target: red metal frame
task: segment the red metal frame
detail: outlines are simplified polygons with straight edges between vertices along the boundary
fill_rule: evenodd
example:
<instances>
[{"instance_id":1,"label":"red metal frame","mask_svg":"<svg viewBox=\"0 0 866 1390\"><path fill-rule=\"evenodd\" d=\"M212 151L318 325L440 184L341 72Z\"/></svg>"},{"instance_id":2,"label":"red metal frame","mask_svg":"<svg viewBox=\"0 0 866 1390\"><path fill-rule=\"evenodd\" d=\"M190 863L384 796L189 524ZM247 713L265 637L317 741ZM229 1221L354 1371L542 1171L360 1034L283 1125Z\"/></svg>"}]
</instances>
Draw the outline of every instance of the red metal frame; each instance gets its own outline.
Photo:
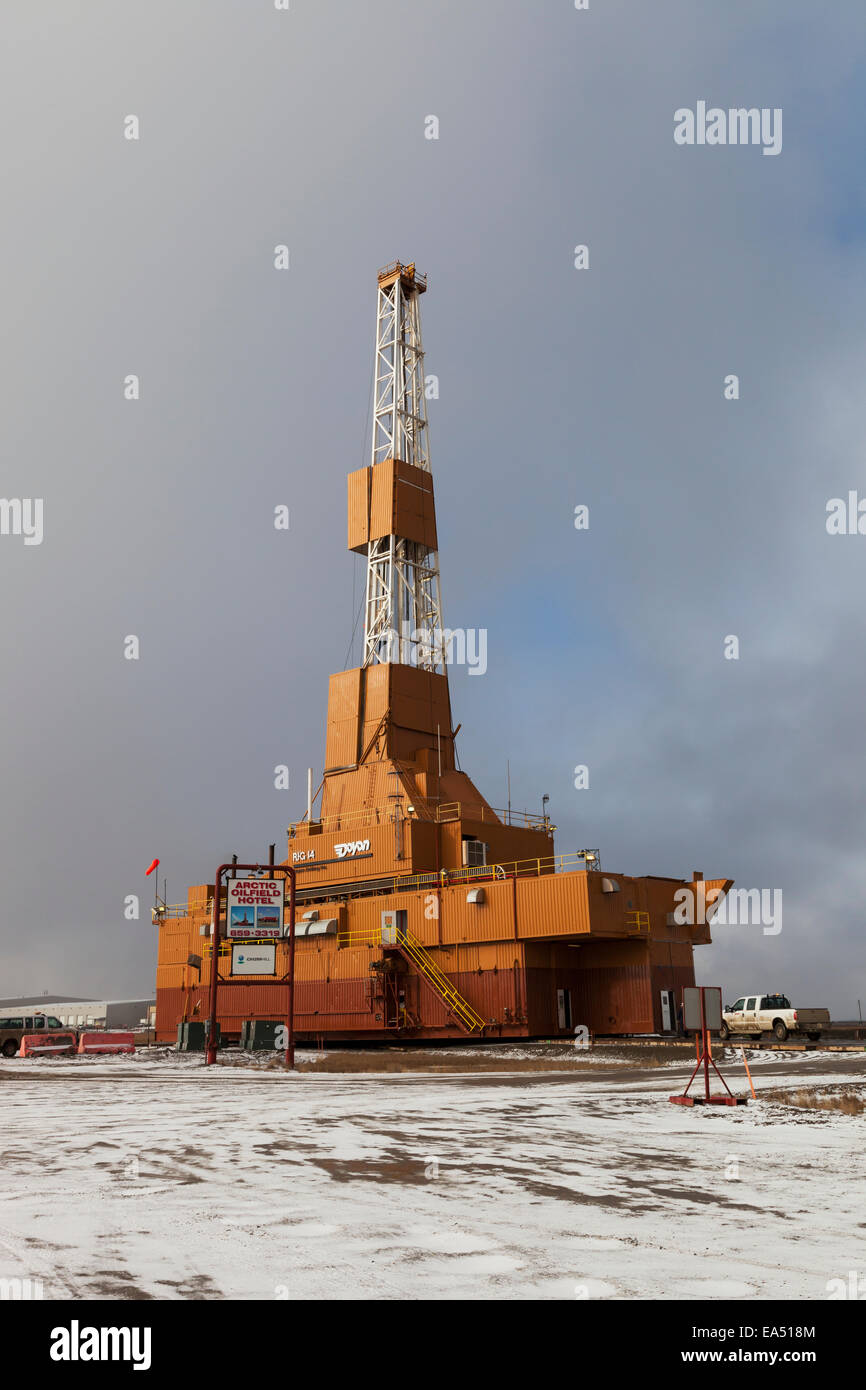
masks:
<instances>
[{"instance_id":1,"label":"red metal frame","mask_svg":"<svg viewBox=\"0 0 866 1390\"><path fill-rule=\"evenodd\" d=\"M700 992L701 1020L700 1043L696 1034L698 1058L694 1069L683 1094L668 1097L672 1103L689 1106L697 1104L720 1104L731 1106L747 1103L747 1098L734 1096L727 1085L714 1060L710 1049L709 1030L706 1022L705 987L698 987ZM689 1096L690 1087L702 1063L704 1068L704 1098ZM719 1094L711 1095L710 1091L709 1068L710 1064L725 1088L726 1095Z\"/></svg>"},{"instance_id":2,"label":"red metal frame","mask_svg":"<svg viewBox=\"0 0 866 1390\"><path fill-rule=\"evenodd\" d=\"M251 863L239 864L235 862L222 864L217 871L214 886L213 929L210 992L210 1012L205 1063L210 1065L216 1062L217 1051L216 1034L218 988L219 984L220 897L223 875L230 870L266 870L270 878L277 871L287 875L290 885L289 912L289 955L287 1021L287 1046L285 1052L285 1064L287 1069L294 1069L294 990L296 874L294 869L286 865Z\"/></svg>"}]
</instances>

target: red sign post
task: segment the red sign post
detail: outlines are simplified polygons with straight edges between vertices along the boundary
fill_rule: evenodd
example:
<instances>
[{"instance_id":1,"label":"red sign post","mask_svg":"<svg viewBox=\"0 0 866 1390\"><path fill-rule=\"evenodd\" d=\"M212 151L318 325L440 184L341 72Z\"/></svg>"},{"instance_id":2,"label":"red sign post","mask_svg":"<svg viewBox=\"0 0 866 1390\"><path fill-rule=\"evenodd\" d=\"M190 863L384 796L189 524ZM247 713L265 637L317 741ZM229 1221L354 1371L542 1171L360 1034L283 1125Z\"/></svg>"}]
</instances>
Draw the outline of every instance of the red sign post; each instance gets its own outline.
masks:
<instances>
[{"instance_id":1,"label":"red sign post","mask_svg":"<svg viewBox=\"0 0 866 1390\"><path fill-rule=\"evenodd\" d=\"M717 987L684 987L683 992L683 1028L695 1031L698 1055L696 1065L683 1094L668 1097L672 1103L689 1106L697 1104L717 1104L734 1106L747 1103L747 1097L736 1097L732 1094L712 1057L710 1038L711 1030L719 1031L722 1019L721 990ZM689 1090L702 1064L704 1073L704 1096L689 1096ZM726 1094L711 1094L709 1069L711 1065L725 1089Z\"/></svg>"},{"instance_id":2,"label":"red sign post","mask_svg":"<svg viewBox=\"0 0 866 1390\"><path fill-rule=\"evenodd\" d=\"M215 1063L217 1055L217 1005L219 980L220 900L223 876L230 871L244 870L265 873L270 877L277 871L288 877L290 886L289 903L289 956L287 980L287 1043L285 1051L285 1063L288 1070L294 1068L294 1025L293 1021L294 1001L295 915L295 870L285 865L273 865L225 863L217 871L214 887L213 914L213 932L208 1033L206 1048L206 1066Z\"/></svg>"}]
</instances>

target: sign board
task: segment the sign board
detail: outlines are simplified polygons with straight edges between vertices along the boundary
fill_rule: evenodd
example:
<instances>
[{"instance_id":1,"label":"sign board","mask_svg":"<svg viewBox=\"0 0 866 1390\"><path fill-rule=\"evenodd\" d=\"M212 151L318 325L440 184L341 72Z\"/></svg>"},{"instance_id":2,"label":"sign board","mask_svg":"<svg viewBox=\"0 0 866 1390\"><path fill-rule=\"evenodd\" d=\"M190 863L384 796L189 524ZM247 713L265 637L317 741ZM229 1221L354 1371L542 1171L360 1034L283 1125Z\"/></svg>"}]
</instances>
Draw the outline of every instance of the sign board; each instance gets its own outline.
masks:
<instances>
[{"instance_id":1,"label":"sign board","mask_svg":"<svg viewBox=\"0 0 866 1390\"><path fill-rule=\"evenodd\" d=\"M276 943L267 943L251 945L241 942L232 944L231 976L242 975L274 975L276 971Z\"/></svg>"},{"instance_id":2,"label":"sign board","mask_svg":"<svg viewBox=\"0 0 866 1390\"><path fill-rule=\"evenodd\" d=\"M701 993L703 992L706 1025L709 1031L716 1032L721 1028L722 1018L722 993L719 987L683 987L683 1025L686 1030L700 1032L702 1027L701 1012Z\"/></svg>"},{"instance_id":3,"label":"sign board","mask_svg":"<svg viewBox=\"0 0 866 1390\"><path fill-rule=\"evenodd\" d=\"M282 878L272 880L253 878L229 880L227 884L226 925L226 936L231 939L279 939L283 933L284 898L285 882Z\"/></svg>"}]
</instances>

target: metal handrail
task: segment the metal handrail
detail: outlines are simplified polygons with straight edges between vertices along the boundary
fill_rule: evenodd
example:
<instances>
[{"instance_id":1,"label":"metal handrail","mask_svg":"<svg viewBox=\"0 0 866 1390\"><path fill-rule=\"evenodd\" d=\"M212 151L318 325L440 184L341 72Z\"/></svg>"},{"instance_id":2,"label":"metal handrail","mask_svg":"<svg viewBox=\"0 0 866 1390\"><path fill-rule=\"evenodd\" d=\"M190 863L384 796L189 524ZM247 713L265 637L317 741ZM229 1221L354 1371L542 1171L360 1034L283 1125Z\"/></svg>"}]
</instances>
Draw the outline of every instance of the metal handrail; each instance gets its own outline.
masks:
<instances>
[{"instance_id":1,"label":"metal handrail","mask_svg":"<svg viewBox=\"0 0 866 1390\"><path fill-rule=\"evenodd\" d=\"M507 809L493 808L481 803L467 803L455 802L437 806L435 817L438 822L465 819L509 825L522 825L527 828L547 829L552 833L555 828L551 825L548 817L536 813L518 812Z\"/></svg>"},{"instance_id":2,"label":"metal handrail","mask_svg":"<svg viewBox=\"0 0 866 1390\"><path fill-rule=\"evenodd\" d=\"M381 894L420 890L426 888L443 888L467 882L486 882L516 878L534 878L586 870L585 851L574 851L510 862L471 866L412 874L385 876L377 881L381 886ZM193 917L197 915L208 917L212 914L212 898L204 905L173 904L159 910L155 919ZM316 893L320 893L332 889L335 898L354 888L354 881L315 884ZM358 886L362 886L363 880L357 880Z\"/></svg>"},{"instance_id":3,"label":"metal handrail","mask_svg":"<svg viewBox=\"0 0 866 1390\"><path fill-rule=\"evenodd\" d=\"M460 869L442 870L448 883L460 882L469 877L479 880L501 878L505 879L529 877L539 877L582 870L586 868L585 851L574 851L516 861L500 862L488 865L467 867Z\"/></svg>"},{"instance_id":4,"label":"metal handrail","mask_svg":"<svg viewBox=\"0 0 866 1390\"><path fill-rule=\"evenodd\" d=\"M388 806L363 808L353 811L344 812L308 821L304 819L291 823L289 829L290 838L294 838L295 833L313 828L325 830L339 828L344 825L371 824L393 824L394 810L393 806Z\"/></svg>"},{"instance_id":5,"label":"metal handrail","mask_svg":"<svg viewBox=\"0 0 866 1390\"><path fill-rule=\"evenodd\" d=\"M463 819L502 825L519 825L525 828L546 830L552 834L555 830L548 817L536 813L522 812L493 808L480 803L452 802L425 808L411 816L403 814L404 821L415 819L440 823ZM299 820L289 825L290 838L311 828L324 831L348 826L369 825L392 825L395 817L395 806L391 804L335 814L310 821Z\"/></svg>"},{"instance_id":6,"label":"metal handrail","mask_svg":"<svg viewBox=\"0 0 866 1390\"><path fill-rule=\"evenodd\" d=\"M209 899L206 905L184 903L167 905L151 910L153 920L159 920L180 918L192 916L198 913L210 913L212 909L212 899Z\"/></svg>"},{"instance_id":7,"label":"metal handrail","mask_svg":"<svg viewBox=\"0 0 866 1390\"><path fill-rule=\"evenodd\" d=\"M380 269L377 274L377 279L381 280L393 274L405 272L410 272L415 281L426 286L427 282L427 275L418 271L414 263L403 263L398 260L395 260Z\"/></svg>"}]
</instances>

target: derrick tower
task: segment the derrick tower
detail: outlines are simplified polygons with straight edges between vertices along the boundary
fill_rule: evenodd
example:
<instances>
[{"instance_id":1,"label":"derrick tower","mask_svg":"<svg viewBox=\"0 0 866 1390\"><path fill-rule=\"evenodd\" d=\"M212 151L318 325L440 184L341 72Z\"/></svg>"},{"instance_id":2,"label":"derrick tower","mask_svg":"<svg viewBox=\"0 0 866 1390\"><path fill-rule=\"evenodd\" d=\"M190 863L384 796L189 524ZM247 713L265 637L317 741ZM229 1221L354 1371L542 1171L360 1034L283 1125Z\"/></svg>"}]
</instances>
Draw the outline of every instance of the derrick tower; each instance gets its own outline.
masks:
<instances>
[{"instance_id":1,"label":"derrick tower","mask_svg":"<svg viewBox=\"0 0 866 1390\"><path fill-rule=\"evenodd\" d=\"M423 350L420 317L420 297L426 290L426 279L411 265L394 262L379 273L378 285L371 468L380 469L374 534L353 548L366 547L367 565L365 600L364 666L383 662L410 663L428 671L443 671L441 598L431 484Z\"/></svg>"},{"instance_id":2,"label":"derrick tower","mask_svg":"<svg viewBox=\"0 0 866 1390\"><path fill-rule=\"evenodd\" d=\"M419 302L428 285L414 265L395 261L378 273L371 463L348 475L348 548L366 559L364 648L361 666L330 676L326 742L319 815L292 827L292 862L302 864L304 877L328 859L340 860L336 879L385 872L426 872L463 864L465 855L498 854L508 859L549 853L553 844L546 821L518 826L504 822L457 763L448 674L449 652L441 614L437 530L429 448Z\"/></svg>"}]
</instances>

